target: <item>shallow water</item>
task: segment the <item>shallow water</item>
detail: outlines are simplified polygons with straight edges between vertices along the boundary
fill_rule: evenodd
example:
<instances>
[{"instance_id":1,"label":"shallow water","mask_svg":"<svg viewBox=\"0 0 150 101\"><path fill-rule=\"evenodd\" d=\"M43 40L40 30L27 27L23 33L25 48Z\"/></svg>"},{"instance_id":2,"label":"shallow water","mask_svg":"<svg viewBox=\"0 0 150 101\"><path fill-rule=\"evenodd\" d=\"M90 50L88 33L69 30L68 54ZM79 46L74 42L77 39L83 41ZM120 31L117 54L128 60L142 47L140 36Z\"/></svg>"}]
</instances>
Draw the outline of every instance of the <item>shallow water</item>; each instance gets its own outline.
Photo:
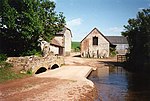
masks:
<instances>
[{"instance_id":1,"label":"shallow water","mask_svg":"<svg viewBox=\"0 0 150 101\"><path fill-rule=\"evenodd\" d=\"M99 101L150 101L150 75L142 74L136 74L130 73L124 70L123 68L119 67L111 67L106 66L99 68L95 71L94 71L90 74L89 79L93 81L96 86L98 91L98 96L100 97L96 100Z\"/></svg>"}]
</instances>

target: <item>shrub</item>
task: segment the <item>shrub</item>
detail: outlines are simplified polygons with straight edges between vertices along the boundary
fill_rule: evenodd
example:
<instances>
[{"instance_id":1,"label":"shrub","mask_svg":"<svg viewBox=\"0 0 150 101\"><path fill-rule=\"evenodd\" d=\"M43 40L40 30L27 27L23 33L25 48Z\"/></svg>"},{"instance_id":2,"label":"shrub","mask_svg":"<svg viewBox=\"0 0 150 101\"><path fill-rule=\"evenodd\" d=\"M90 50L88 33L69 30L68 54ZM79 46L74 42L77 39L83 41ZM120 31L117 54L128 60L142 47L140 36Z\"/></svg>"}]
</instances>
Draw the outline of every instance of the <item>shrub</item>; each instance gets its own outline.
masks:
<instances>
[{"instance_id":1,"label":"shrub","mask_svg":"<svg viewBox=\"0 0 150 101\"><path fill-rule=\"evenodd\" d=\"M28 74L32 74L32 70L31 69L27 70L26 74L27 73Z\"/></svg>"},{"instance_id":2,"label":"shrub","mask_svg":"<svg viewBox=\"0 0 150 101\"><path fill-rule=\"evenodd\" d=\"M12 68L12 64L8 63L4 61L1 61L0 64L0 83L7 82L5 81L12 80L22 78L26 76L28 76L28 75L14 72Z\"/></svg>"},{"instance_id":3,"label":"shrub","mask_svg":"<svg viewBox=\"0 0 150 101\"><path fill-rule=\"evenodd\" d=\"M41 56L42 52L40 51L38 51L34 49L33 50L25 52L22 54L20 55L23 56L28 56L32 55Z\"/></svg>"},{"instance_id":4,"label":"shrub","mask_svg":"<svg viewBox=\"0 0 150 101\"><path fill-rule=\"evenodd\" d=\"M80 52L80 42L72 42L71 49L72 47L73 51L78 52Z\"/></svg>"},{"instance_id":5,"label":"shrub","mask_svg":"<svg viewBox=\"0 0 150 101\"><path fill-rule=\"evenodd\" d=\"M0 54L0 61L5 61L7 58L6 54Z\"/></svg>"},{"instance_id":6,"label":"shrub","mask_svg":"<svg viewBox=\"0 0 150 101\"><path fill-rule=\"evenodd\" d=\"M114 48L110 48L110 56L113 57L117 54L116 49Z\"/></svg>"}]
</instances>

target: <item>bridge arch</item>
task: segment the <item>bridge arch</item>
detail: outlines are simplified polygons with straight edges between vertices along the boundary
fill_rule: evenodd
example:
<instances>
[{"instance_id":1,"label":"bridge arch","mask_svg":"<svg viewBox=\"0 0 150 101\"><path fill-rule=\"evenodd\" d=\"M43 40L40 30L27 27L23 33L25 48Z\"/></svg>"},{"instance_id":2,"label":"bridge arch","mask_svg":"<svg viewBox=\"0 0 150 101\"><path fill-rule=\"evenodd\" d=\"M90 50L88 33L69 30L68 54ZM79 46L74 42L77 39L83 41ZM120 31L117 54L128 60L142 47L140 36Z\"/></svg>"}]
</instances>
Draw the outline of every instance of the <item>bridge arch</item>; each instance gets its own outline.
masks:
<instances>
[{"instance_id":1,"label":"bridge arch","mask_svg":"<svg viewBox=\"0 0 150 101\"><path fill-rule=\"evenodd\" d=\"M59 65L57 64L53 64L51 67L51 69L54 69L59 68Z\"/></svg>"},{"instance_id":2,"label":"bridge arch","mask_svg":"<svg viewBox=\"0 0 150 101\"><path fill-rule=\"evenodd\" d=\"M35 73L35 74L39 74L48 70L47 69L46 67L40 67Z\"/></svg>"}]
</instances>

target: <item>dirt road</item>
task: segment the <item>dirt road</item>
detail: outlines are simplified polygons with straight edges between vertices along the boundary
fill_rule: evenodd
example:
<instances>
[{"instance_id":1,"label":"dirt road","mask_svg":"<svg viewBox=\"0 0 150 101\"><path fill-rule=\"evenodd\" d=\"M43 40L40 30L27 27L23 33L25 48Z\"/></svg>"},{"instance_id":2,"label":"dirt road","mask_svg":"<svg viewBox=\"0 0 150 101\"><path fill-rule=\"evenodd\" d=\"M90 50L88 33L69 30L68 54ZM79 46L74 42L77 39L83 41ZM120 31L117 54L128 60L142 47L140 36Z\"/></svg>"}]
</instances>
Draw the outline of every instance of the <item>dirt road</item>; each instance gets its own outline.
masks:
<instances>
[{"instance_id":1,"label":"dirt road","mask_svg":"<svg viewBox=\"0 0 150 101\"><path fill-rule=\"evenodd\" d=\"M95 87L91 86L92 85L88 82L75 80L68 80L52 78L42 78L34 77L30 77L28 78L20 79L12 81L7 82L0 84L0 101L42 101L93 101L96 97L97 93ZM77 57L78 53L74 53L76 54L71 54L73 55L69 57L65 57L65 65L70 66L91 66L94 68L100 67L104 65L105 65L104 61L116 61L112 59L88 59Z\"/></svg>"},{"instance_id":2,"label":"dirt road","mask_svg":"<svg viewBox=\"0 0 150 101\"><path fill-rule=\"evenodd\" d=\"M95 88L90 85L89 82L74 80L68 80L52 78L45 78L31 77L27 77L29 78L20 79L12 81L10 81L0 84L0 101L39 101L74 101L72 100L79 101L87 100L89 101L93 101L95 97L96 93L96 92ZM80 58L77 58L65 57L66 65L80 65L80 63L78 63L78 59ZM76 64L73 62L77 62ZM68 61L69 63L69 64L67 63ZM71 60L73 61L70 61Z\"/></svg>"},{"instance_id":3,"label":"dirt road","mask_svg":"<svg viewBox=\"0 0 150 101\"><path fill-rule=\"evenodd\" d=\"M85 99L91 101L95 98L94 97L95 90L88 85L83 82L77 81L61 80L53 78L40 78L30 77L32 78L28 78L20 80L13 81L2 84L0 84L0 101L73 101L71 100L79 101L77 100L82 101L82 99ZM89 94L88 95L88 96L85 95Z\"/></svg>"}]
</instances>

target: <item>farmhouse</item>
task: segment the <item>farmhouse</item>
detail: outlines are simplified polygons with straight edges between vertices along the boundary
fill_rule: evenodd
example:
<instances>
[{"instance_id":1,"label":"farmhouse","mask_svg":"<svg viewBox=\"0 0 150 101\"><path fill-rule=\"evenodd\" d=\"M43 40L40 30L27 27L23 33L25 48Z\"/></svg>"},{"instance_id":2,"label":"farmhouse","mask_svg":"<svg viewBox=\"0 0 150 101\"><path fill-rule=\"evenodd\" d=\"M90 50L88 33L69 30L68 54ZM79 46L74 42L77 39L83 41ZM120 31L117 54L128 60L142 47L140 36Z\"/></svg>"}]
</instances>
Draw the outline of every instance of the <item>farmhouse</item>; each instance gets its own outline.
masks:
<instances>
[{"instance_id":1,"label":"farmhouse","mask_svg":"<svg viewBox=\"0 0 150 101\"><path fill-rule=\"evenodd\" d=\"M50 52L51 50L54 54L58 55L62 55L65 56L70 55L71 49L71 42L72 34L70 29L66 27L64 27L62 31L58 33L56 33L55 37L51 40L50 45Z\"/></svg>"},{"instance_id":2,"label":"farmhouse","mask_svg":"<svg viewBox=\"0 0 150 101\"><path fill-rule=\"evenodd\" d=\"M110 53L109 48L110 46L114 46L113 45L100 31L96 28L95 28L81 41L80 45L81 43L81 57L86 57L91 58L89 57L96 58L100 58L109 57L109 51Z\"/></svg>"}]
</instances>

